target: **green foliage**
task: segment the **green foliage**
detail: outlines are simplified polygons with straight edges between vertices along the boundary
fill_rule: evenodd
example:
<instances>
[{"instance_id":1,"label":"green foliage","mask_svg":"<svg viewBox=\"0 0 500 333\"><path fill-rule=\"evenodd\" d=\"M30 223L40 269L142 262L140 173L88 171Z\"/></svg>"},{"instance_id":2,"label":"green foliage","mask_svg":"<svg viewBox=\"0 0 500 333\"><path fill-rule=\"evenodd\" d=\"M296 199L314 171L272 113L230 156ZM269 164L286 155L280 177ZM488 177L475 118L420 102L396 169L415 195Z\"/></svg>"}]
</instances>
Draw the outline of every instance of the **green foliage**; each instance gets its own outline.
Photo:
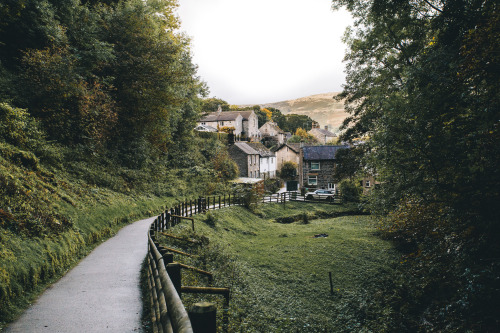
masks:
<instances>
[{"instance_id":1,"label":"green foliage","mask_svg":"<svg viewBox=\"0 0 500 333\"><path fill-rule=\"evenodd\" d=\"M39 145L36 143L44 140L44 136L43 132L39 128L38 124L34 118L30 117L26 110L13 107L6 103L0 103L0 139L10 144L24 148L35 148Z\"/></svg>"},{"instance_id":2,"label":"green foliage","mask_svg":"<svg viewBox=\"0 0 500 333\"><path fill-rule=\"evenodd\" d=\"M280 178L284 180L285 181L295 180L297 177L297 169L298 167L296 163L291 161L287 161L282 164L282 166L280 172Z\"/></svg>"},{"instance_id":3,"label":"green foliage","mask_svg":"<svg viewBox=\"0 0 500 333\"><path fill-rule=\"evenodd\" d=\"M336 182L339 182L344 179L349 179L351 180L362 171L363 157L364 154L363 147L357 146L355 147L347 148L338 150L335 155L336 163L333 176Z\"/></svg>"},{"instance_id":4,"label":"green foliage","mask_svg":"<svg viewBox=\"0 0 500 333\"><path fill-rule=\"evenodd\" d=\"M280 179L274 178L268 178L264 180L264 190L268 193L276 193L281 187L282 183Z\"/></svg>"},{"instance_id":5,"label":"green foliage","mask_svg":"<svg viewBox=\"0 0 500 333\"><path fill-rule=\"evenodd\" d=\"M347 202L359 202L362 193L362 189L357 182L352 180L345 179L341 181L339 186L341 195L342 195L342 199Z\"/></svg>"},{"instance_id":6,"label":"green foliage","mask_svg":"<svg viewBox=\"0 0 500 333\"><path fill-rule=\"evenodd\" d=\"M216 225L217 219L215 215L210 211L208 211L206 215L206 217L204 221L206 224L212 227L215 227Z\"/></svg>"},{"instance_id":7,"label":"green foliage","mask_svg":"<svg viewBox=\"0 0 500 333\"><path fill-rule=\"evenodd\" d=\"M215 156L212 161L214 166L213 167L219 178L226 180L231 180L237 178L239 174L239 170L237 165L230 157L227 150L220 150Z\"/></svg>"},{"instance_id":8,"label":"green foliage","mask_svg":"<svg viewBox=\"0 0 500 333\"><path fill-rule=\"evenodd\" d=\"M5 74L0 81L0 96L11 101L11 105L24 108L41 123L49 138L65 145L83 145L92 153L105 153L108 148L122 151L116 156L119 161L134 167L141 167L150 160L192 149L192 129L198 116L201 103L199 96L205 94L205 85L196 77L196 68L191 61L188 40L178 29L179 24L174 13L175 1L144 1L131 0L120 2L111 1L97 5L92 2L81 3L75 0L63 2L26 0L20 5L13 2L1 7L5 17L0 28L0 73ZM130 158L130 154L136 154L139 158Z\"/></svg>"},{"instance_id":9,"label":"green foliage","mask_svg":"<svg viewBox=\"0 0 500 333\"><path fill-rule=\"evenodd\" d=\"M500 162L499 138L500 90L498 83L498 56L500 12L496 1L390 2L338 0L334 5L347 6L356 20L356 30L348 31L345 38L349 46L347 60L347 81L344 91L339 97L346 99L350 116L344 124L344 139L354 139L368 135L367 152L368 167L375 171L381 188L374 192L372 210L384 215L389 214L385 231L390 238L414 248L404 259L399 272L401 281L409 281L395 298L385 295L397 307L409 310L394 323L396 332L403 327L410 331L491 331L500 325L490 309L498 308L499 291L491 277L500 275L500 267L490 260L500 255L500 248L497 240L500 236L499 213L492 208L500 201L500 179L498 169Z\"/></svg>"},{"instance_id":10,"label":"green foliage","mask_svg":"<svg viewBox=\"0 0 500 333\"><path fill-rule=\"evenodd\" d=\"M213 98L207 98L202 100L201 103L201 108L202 112L208 113L215 112L217 111L219 106L220 106L222 111L229 111L230 109L230 105L225 101L221 99L215 97Z\"/></svg>"},{"instance_id":11,"label":"green foliage","mask_svg":"<svg viewBox=\"0 0 500 333\"><path fill-rule=\"evenodd\" d=\"M286 132L294 133L300 128L304 129L308 131L312 129L312 125L314 122L309 116L303 115L291 114L287 114L289 115L285 115L286 121L282 128L280 125L281 129Z\"/></svg>"}]
</instances>

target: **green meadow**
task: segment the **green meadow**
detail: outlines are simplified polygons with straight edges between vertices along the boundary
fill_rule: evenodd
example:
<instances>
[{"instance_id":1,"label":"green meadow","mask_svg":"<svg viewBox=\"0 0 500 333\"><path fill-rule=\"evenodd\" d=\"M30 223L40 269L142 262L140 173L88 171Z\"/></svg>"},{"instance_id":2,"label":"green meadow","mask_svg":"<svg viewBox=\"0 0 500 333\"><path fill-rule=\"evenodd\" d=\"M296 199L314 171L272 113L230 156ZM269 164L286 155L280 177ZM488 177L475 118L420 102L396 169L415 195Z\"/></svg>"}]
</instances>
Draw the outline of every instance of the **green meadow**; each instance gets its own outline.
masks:
<instances>
[{"instance_id":1,"label":"green meadow","mask_svg":"<svg viewBox=\"0 0 500 333\"><path fill-rule=\"evenodd\" d=\"M175 255L174 260L214 272L213 286L231 288L229 332L323 332L384 331L384 318L390 315L390 310L374 300L371 296L378 293L385 277L391 274L393 265L399 258L391 243L378 238L370 215L352 215L334 218L329 217L340 213L356 214L357 210L351 206L333 206L321 204L287 203L261 205L253 212L241 207L231 207L195 216L195 233L187 222L179 225L169 232L204 240L205 245L188 248L184 243L162 236L160 242L166 246L175 247L197 255L192 258ZM213 301L219 305L218 313L221 318L222 300L221 296L183 295L183 301L187 307L202 300ZM205 277L183 271L183 285L208 285ZM275 221L284 217L299 217L298 221L286 224ZM323 233L328 237L314 237Z\"/></svg>"}]
</instances>

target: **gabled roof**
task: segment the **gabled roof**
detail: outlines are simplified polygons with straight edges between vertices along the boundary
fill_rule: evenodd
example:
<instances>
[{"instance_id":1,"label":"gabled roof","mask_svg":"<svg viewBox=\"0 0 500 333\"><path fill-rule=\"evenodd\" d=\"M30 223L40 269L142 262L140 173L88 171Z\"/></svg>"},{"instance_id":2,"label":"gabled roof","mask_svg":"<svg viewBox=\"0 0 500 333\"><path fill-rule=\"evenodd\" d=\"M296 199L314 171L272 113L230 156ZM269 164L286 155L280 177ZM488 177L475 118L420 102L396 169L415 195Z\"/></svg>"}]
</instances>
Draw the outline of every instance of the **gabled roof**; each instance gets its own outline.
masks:
<instances>
[{"instance_id":1,"label":"gabled roof","mask_svg":"<svg viewBox=\"0 0 500 333\"><path fill-rule=\"evenodd\" d=\"M275 152L285 147L288 147L293 151L298 154L300 153L300 143L287 143L283 144L274 150Z\"/></svg>"},{"instance_id":2,"label":"gabled roof","mask_svg":"<svg viewBox=\"0 0 500 333\"><path fill-rule=\"evenodd\" d=\"M261 143L259 142L246 142L248 143L245 143L259 153L258 154L262 157L273 157L276 155L275 154Z\"/></svg>"},{"instance_id":3,"label":"gabled roof","mask_svg":"<svg viewBox=\"0 0 500 333\"><path fill-rule=\"evenodd\" d=\"M227 121L233 121L237 119L240 115L242 116L243 120L248 120L253 111L226 111L222 112L213 112L204 116L199 120L205 122Z\"/></svg>"},{"instance_id":4,"label":"gabled roof","mask_svg":"<svg viewBox=\"0 0 500 333\"><path fill-rule=\"evenodd\" d=\"M303 152L303 160L334 160L336 153L339 149L346 149L350 146L307 146L302 148Z\"/></svg>"},{"instance_id":5,"label":"gabled roof","mask_svg":"<svg viewBox=\"0 0 500 333\"><path fill-rule=\"evenodd\" d=\"M329 137L336 137L336 134L333 133L328 130L324 129L316 128L314 128L309 131L310 134L316 133Z\"/></svg>"},{"instance_id":6,"label":"gabled roof","mask_svg":"<svg viewBox=\"0 0 500 333\"><path fill-rule=\"evenodd\" d=\"M234 145L235 146L248 155L251 155L258 154L260 153L250 146L249 146L247 142L235 142Z\"/></svg>"},{"instance_id":7,"label":"gabled roof","mask_svg":"<svg viewBox=\"0 0 500 333\"><path fill-rule=\"evenodd\" d=\"M268 127L272 128L279 133L284 133L275 122L269 121L267 122L258 129L262 132L264 127Z\"/></svg>"}]
</instances>

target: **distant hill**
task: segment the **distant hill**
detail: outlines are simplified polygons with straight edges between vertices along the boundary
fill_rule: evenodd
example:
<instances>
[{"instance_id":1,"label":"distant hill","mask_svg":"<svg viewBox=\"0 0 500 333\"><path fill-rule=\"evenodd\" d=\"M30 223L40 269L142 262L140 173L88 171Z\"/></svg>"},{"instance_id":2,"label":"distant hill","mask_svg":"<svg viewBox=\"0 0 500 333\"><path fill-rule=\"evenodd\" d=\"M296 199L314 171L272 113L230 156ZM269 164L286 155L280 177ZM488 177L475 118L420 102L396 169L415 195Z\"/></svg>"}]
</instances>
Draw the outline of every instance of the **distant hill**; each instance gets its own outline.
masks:
<instances>
[{"instance_id":1,"label":"distant hill","mask_svg":"<svg viewBox=\"0 0 500 333\"><path fill-rule=\"evenodd\" d=\"M339 128L343 121L348 115L345 111L343 103L333 99L338 93L333 92L331 93L318 94L291 100L264 104L260 104L261 107L272 107L280 110L284 114L301 114L306 115L317 121L322 128L328 125L330 130L335 131Z\"/></svg>"}]
</instances>

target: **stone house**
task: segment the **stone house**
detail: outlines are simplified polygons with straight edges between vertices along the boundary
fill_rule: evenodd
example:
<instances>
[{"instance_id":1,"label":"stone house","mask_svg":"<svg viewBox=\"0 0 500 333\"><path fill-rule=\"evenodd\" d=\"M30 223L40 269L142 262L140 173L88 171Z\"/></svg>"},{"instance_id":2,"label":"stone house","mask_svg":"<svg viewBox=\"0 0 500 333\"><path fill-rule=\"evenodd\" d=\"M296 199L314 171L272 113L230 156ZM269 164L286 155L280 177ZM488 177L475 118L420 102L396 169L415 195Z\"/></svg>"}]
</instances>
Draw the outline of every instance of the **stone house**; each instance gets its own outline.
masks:
<instances>
[{"instance_id":1,"label":"stone house","mask_svg":"<svg viewBox=\"0 0 500 333\"><path fill-rule=\"evenodd\" d=\"M380 184L381 183L377 181L373 175L366 174L360 181L360 186L361 186L363 190L363 194L366 194L370 192L376 186Z\"/></svg>"},{"instance_id":2,"label":"stone house","mask_svg":"<svg viewBox=\"0 0 500 333\"><path fill-rule=\"evenodd\" d=\"M313 136L315 137L319 144L323 144L324 145L330 141L337 137L337 135L333 133L328 130L328 126L325 126L325 129L317 128L312 128L308 133Z\"/></svg>"},{"instance_id":3,"label":"stone house","mask_svg":"<svg viewBox=\"0 0 500 333\"><path fill-rule=\"evenodd\" d=\"M233 133L237 139L248 138L253 141L258 139L260 137L260 133L258 129L258 118L253 110L247 111L223 111L219 108L217 112L210 113L204 116L198 121L198 125L204 125L213 127L219 130L224 127L234 127Z\"/></svg>"},{"instance_id":4,"label":"stone house","mask_svg":"<svg viewBox=\"0 0 500 333\"><path fill-rule=\"evenodd\" d=\"M275 122L269 121L262 125L259 129L260 134L263 138L270 137L274 138L277 144L280 145L284 143L286 138L284 133Z\"/></svg>"},{"instance_id":5,"label":"stone house","mask_svg":"<svg viewBox=\"0 0 500 333\"><path fill-rule=\"evenodd\" d=\"M241 177L260 178L260 156L259 152L254 149L245 142L236 142L227 149L231 158L237 165L239 169L239 176Z\"/></svg>"},{"instance_id":6,"label":"stone house","mask_svg":"<svg viewBox=\"0 0 500 333\"><path fill-rule=\"evenodd\" d=\"M298 167L300 160L300 143L287 143L280 146L274 151L276 155L277 165L277 170L281 170L283 163L289 161L296 163Z\"/></svg>"},{"instance_id":7,"label":"stone house","mask_svg":"<svg viewBox=\"0 0 500 333\"><path fill-rule=\"evenodd\" d=\"M258 142L251 142L246 144L252 148L259 153L259 168L260 178L264 178L264 179L276 177L276 156L274 152L265 147L262 143Z\"/></svg>"},{"instance_id":8,"label":"stone house","mask_svg":"<svg viewBox=\"0 0 500 333\"><path fill-rule=\"evenodd\" d=\"M300 149L299 178L299 183L301 187L305 187L310 190L319 189L325 189L336 190L337 186L333 179L333 172L336 164L335 157L336 152L340 149L346 149L350 147L346 146L305 146Z\"/></svg>"},{"instance_id":9,"label":"stone house","mask_svg":"<svg viewBox=\"0 0 500 333\"><path fill-rule=\"evenodd\" d=\"M272 178L276 176L276 158L274 153L272 152L259 142L236 142L228 148L229 155L235 162L238 166L240 173L240 177L261 178Z\"/></svg>"}]
</instances>

